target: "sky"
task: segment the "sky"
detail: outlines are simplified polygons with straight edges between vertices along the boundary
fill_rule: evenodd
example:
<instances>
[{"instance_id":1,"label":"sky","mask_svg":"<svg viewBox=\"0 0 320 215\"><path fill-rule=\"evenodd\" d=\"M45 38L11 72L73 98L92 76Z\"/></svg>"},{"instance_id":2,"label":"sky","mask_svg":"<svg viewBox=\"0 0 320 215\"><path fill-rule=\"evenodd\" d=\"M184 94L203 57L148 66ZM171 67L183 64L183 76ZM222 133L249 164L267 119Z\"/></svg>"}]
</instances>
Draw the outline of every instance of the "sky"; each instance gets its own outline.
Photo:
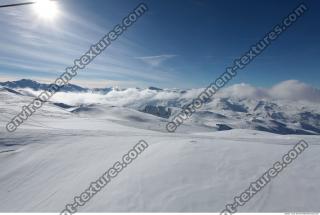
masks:
<instances>
[{"instance_id":1,"label":"sky","mask_svg":"<svg viewBox=\"0 0 320 215\"><path fill-rule=\"evenodd\" d=\"M244 0L240 1L216 0L146 0L149 10L109 47L74 78L71 83L92 87L118 86L123 87L143 87L152 86L166 88L200 88L206 86L219 77L232 62L259 40L296 7L302 2L292 0L276 1L262 1ZM31 5L7 8L0 8L0 22L1 26L0 43L0 81L26 78L44 82L53 82L69 66L73 65L73 61L78 58L117 24L142 1L133 0L57 0L59 11L55 19L47 20L40 17ZM245 83L259 87L269 87L286 80L297 80L320 89L320 75L318 63L320 55L320 1L303 1L310 9L264 52L234 78L229 84ZM22 0L0 0L0 4L23 2Z\"/></svg>"}]
</instances>

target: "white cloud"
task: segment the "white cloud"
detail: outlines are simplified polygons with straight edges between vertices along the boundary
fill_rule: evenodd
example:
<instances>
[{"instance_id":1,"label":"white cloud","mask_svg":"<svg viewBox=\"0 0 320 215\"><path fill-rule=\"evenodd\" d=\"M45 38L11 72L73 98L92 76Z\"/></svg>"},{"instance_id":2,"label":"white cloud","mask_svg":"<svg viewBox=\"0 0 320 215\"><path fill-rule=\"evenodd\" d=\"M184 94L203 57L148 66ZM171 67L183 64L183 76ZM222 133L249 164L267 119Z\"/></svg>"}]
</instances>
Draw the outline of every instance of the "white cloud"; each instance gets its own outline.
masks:
<instances>
[{"instance_id":1,"label":"white cloud","mask_svg":"<svg viewBox=\"0 0 320 215\"><path fill-rule=\"evenodd\" d=\"M261 88L257 88L247 84L236 84L221 90L217 95L225 97L248 98L266 98L288 100L295 101L300 100L298 101L303 101L320 102L320 90L301 82L297 80L288 80L279 83L268 89Z\"/></svg>"},{"instance_id":2,"label":"white cloud","mask_svg":"<svg viewBox=\"0 0 320 215\"><path fill-rule=\"evenodd\" d=\"M247 98L259 98L268 97L268 94L267 90L259 88L257 88L248 84L241 83L243 84L236 84L221 90L218 94L218 96L225 97Z\"/></svg>"},{"instance_id":3,"label":"white cloud","mask_svg":"<svg viewBox=\"0 0 320 215\"><path fill-rule=\"evenodd\" d=\"M166 54L165 55L151 56L139 57L135 58L138 59L142 60L145 63L152 66L156 67L159 66L166 61L173 58L177 56L178 55L174 55Z\"/></svg>"},{"instance_id":4,"label":"white cloud","mask_svg":"<svg viewBox=\"0 0 320 215\"><path fill-rule=\"evenodd\" d=\"M303 100L320 102L320 90L313 87L304 83L300 82L296 80L289 80L280 83L271 88L268 92L271 97L279 99L298 100Z\"/></svg>"},{"instance_id":5,"label":"white cloud","mask_svg":"<svg viewBox=\"0 0 320 215\"><path fill-rule=\"evenodd\" d=\"M51 101L65 103L70 105L91 104L104 104L118 106L140 107L146 104L155 102L158 104L178 103L190 101L198 96L205 88L197 89L191 89L181 93L176 90L169 90L157 91L146 89L129 88L121 91L114 90L106 94L86 92L88 93L60 92L56 93L52 98ZM225 97L257 99L288 100L293 102L298 101L303 101L320 102L320 90L312 87L304 83L294 80L288 80L275 85L270 88L257 88L247 84L236 84L221 90L213 97ZM36 92L29 89L28 92L36 96L41 92Z\"/></svg>"}]
</instances>

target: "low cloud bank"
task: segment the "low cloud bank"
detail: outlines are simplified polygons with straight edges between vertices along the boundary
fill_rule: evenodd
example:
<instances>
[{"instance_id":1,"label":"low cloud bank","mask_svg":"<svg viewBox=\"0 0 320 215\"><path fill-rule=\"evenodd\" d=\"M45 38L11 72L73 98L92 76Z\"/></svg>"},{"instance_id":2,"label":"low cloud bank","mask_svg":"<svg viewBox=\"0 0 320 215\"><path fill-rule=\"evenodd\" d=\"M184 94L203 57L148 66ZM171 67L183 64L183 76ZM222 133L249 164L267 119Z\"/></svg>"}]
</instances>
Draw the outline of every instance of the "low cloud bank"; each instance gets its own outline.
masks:
<instances>
[{"instance_id":1,"label":"low cloud bank","mask_svg":"<svg viewBox=\"0 0 320 215\"><path fill-rule=\"evenodd\" d=\"M320 90L315 88L311 86L296 80L287 80L275 85L269 89L261 88L257 88L247 84L237 84L224 89L219 93L219 96L227 97L244 98L250 98L254 99L265 98L282 100L301 101L320 102Z\"/></svg>"},{"instance_id":2,"label":"low cloud bank","mask_svg":"<svg viewBox=\"0 0 320 215\"><path fill-rule=\"evenodd\" d=\"M195 98L205 89L192 89L184 91L174 90L168 90L158 91L147 89L141 89L130 88L120 91L114 90L106 94L89 92L85 93L63 92L57 92L51 100L53 102L62 102L70 105L91 104L106 104L118 106L136 106L154 101L161 102L161 101L170 103L183 100L187 101ZM320 90L296 80L288 80L277 84L270 88L259 88L246 84L236 84L223 89L216 94L215 97L228 97L244 99L246 98L253 99L267 99L280 100L299 101L320 102ZM35 96L39 94L39 91L33 91L28 88L27 93Z\"/></svg>"}]
</instances>

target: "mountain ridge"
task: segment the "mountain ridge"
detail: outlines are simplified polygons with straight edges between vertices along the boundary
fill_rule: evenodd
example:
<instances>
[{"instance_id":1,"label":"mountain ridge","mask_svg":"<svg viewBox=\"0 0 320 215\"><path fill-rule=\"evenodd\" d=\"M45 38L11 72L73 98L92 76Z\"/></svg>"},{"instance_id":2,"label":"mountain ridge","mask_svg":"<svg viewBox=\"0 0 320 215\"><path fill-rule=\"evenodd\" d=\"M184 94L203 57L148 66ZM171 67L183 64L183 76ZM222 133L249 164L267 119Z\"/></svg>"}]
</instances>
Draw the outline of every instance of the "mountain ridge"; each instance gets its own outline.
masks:
<instances>
[{"instance_id":1,"label":"mountain ridge","mask_svg":"<svg viewBox=\"0 0 320 215\"><path fill-rule=\"evenodd\" d=\"M320 135L320 114L319 105L308 102L296 102L266 98L239 98L223 95L216 95L207 101L201 109L196 111L185 123L186 126L205 128L214 131L228 130L233 129L247 129L263 131L280 134L297 134ZM52 104L60 108L65 109L74 114L86 114L92 117L96 114L103 115L104 111L108 107L122 107L132 109L143 113L152 115L168 121L176 115L197 96L201 89L180 90L176 89L162 89L154 87L144 88L146 89L134 88L120 89L111 87L107 88L95 88L93 89L85 88L75 85L70 85L65 89L57 93L51 99ZM27 96L36 97L38 90L43 89L50 85L41 84L31 80L23 79L17 82L8 82L0 83L4 91L16 96ZM26 89L36 89L35 92ZM72 107L72 111L68 110Z\"/></svg>"}]
</instances>

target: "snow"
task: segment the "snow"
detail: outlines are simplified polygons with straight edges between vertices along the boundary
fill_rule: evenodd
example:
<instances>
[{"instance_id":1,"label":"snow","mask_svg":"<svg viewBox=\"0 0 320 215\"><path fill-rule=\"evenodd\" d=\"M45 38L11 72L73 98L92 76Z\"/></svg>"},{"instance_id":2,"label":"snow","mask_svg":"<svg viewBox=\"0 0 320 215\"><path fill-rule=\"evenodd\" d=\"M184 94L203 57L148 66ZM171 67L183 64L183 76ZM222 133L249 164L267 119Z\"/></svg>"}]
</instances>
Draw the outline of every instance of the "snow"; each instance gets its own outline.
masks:
<instances>
[{"instance_id":1,"label":"snow","mask_svg":"<svg viewBox=\"0 0 320 215\"><path fill-rule=\"evenodd\" d=\"M204 122L210 125L215 120L207 116L208 112L200 112L191 121L180 127L176 133L168 133L165 129L167 119L142 112L130 105L116 106L107 103L91 104L64 109L51 103L46 104L14 133L5 132L5 125L23 106L33 99L29 96L25 96L2 90L0 97L0 212L61 212L67 204L73 202L73 198L85 190L91 182L96 180L140 140L148 141L149 147L102 190L84 206L80 208L79 212L219 212L239 194L257 179L296 144L299 140L304 139L310 146L305 152L243 207L239 208L239 212L256 212L319 211L320 188L319 184L320 170L320 160L319 135L282 135L250 129L236 129L217 132L213 127L204 126ZM243 116L239 113L219 109L218 114ZM214 112L216 106L208 106L206 111ZM308 106L307 109L317 110L315 106ZM205 115L204 119L199 116Z\"/></svg>"}]
</instances>

